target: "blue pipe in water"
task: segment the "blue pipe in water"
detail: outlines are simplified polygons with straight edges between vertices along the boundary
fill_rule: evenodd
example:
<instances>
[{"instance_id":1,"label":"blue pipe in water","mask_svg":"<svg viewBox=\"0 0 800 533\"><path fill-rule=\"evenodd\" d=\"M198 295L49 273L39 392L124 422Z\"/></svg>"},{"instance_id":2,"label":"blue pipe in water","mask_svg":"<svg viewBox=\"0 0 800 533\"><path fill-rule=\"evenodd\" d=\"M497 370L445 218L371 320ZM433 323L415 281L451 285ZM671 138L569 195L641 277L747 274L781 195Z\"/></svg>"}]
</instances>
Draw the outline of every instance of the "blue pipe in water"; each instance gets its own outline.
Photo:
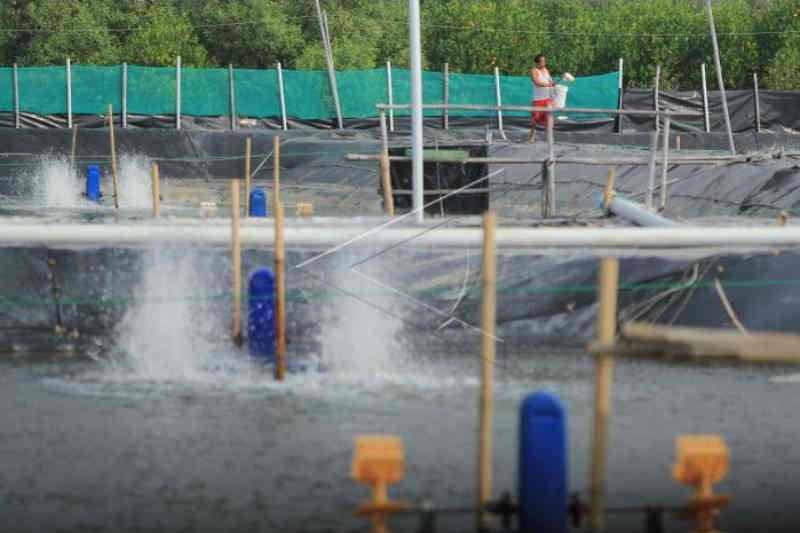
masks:
<instances>
[{"instance_id":1,"label":"blue pipe in water","mask_svg":"<svg viewBox=\"0 0 800 533\"><path fill-rule=\"evenodd\" d=\"M90 165L87 167L86 182L86 189L85 191L87 199L94 201L99 201L101 195L100 190L100 170L98 165Z\"/></svg>"},{"instance_id":2,"label":"blue pipe in water","mask_svg":"<svg viewBox=\"0 0 800 533\"><path fill-rule=\"evenodd\" d=\"M249 205L249 217L267 217L266 194L262 189L256 188L251 191Z\"/></svg>"}]
</instances>

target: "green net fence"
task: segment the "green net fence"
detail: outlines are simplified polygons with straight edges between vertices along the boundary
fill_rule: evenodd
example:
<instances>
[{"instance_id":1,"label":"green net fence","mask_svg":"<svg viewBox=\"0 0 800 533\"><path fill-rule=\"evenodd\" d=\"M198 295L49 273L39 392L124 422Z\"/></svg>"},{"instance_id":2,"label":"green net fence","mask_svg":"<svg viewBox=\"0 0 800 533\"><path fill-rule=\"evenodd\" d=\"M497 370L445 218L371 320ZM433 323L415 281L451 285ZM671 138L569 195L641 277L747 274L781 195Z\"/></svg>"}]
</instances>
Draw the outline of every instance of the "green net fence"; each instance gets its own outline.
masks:
<instances>
[{"instance_id":1,"label":"green net fence","mask_svg":"<svg viewBox=\"0 0 800 533\"><path fill-rule=\"evenodd\" d=\"M174 115L176 111L177 80L175 67L146 67L130 65L127 69L127 113L134 115ZM73 66L71 72L72 111L76 114L105 114L110 103L116 111L121 109L124 76L122 66ZM231 115L231 79L227 69L183 68L181 72L181 110L184 115L213 117ZM45 115L67 113L67 72L65 67L24 67L18 69L18 92L20 111ZM327 72L284 70L283 75L287 116L303 120L328 119L336 115ZM343 118L368 118L377 116L376 104L389 102L387 69L338 72L336 76ZM235 115L258 118L281 116L277 70L234 69L233 76ZM569 85L567 106L594 108L615 108L618 100L618 72L579 78ZM495 82L493 75L450 73L449 78L449 103L496 105ZM501 96L503 105L531 105L532 83L526 76L500 76ZM444 78L441 72L425 72L423 76L423 97L426 105L443 103ZM407 104L410 100L410 71L396 68L392 70L393 104ZM0 69L0 112L14 112L13 68ZM450 116L492 116L494 111L450 110ZM441 110L425 110L427 116L441 115ZM408 110L397 110L397 116L408 115ZM521 112L506 112L510 116L526 114Z\"/></svg>"}]
</instances>

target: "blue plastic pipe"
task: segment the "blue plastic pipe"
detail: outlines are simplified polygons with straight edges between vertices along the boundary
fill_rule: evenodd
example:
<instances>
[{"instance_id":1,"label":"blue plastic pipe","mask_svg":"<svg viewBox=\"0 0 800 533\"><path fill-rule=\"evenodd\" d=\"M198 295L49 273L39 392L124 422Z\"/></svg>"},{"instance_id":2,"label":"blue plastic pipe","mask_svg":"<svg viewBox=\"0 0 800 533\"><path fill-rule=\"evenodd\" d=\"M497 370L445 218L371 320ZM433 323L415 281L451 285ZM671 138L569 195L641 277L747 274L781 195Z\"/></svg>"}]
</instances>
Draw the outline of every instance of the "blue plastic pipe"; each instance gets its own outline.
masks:
<instances>
[{"instance_id":1,"label":"blue plastic pipe","mask_svg":"<svg viewBox=\"0 0 800 533\"><path fill-rule=\"evenodd\" d=\"M518 498L520 509L520 533L544 532L553 533L563 533L567 531L568 485L567 481L568 469L567 460L566 415L564 407L555 395L547 392L536 392L527 396L523 402L520 411L519 475Z\"/></svg>"},{"instance_id":2,"label":"blue plastic pipe","mask_svg":"<svg viewBox=\"0 0 800 533\"><path fill-rule=\"evenodd\" d=\"M94 201L99 201L100 197L100 168L96 165L89 165L87 169L86 180L86 187L85 191L87 199Z\"/></svg>"},{"instance_id":3,"label":"blue plastic pipe","mask_svg":"<svg viewBox=\"0 0 800 533\"><path fill-rule=\"evenodd\" d=\"M270 362L275 362L276 337L275 326L275 281L273 273L268 268L260 268L253 273L250 279L249 286L248 342L249 352L251 356L264 359Z\"/></svg>"}]
</instances>

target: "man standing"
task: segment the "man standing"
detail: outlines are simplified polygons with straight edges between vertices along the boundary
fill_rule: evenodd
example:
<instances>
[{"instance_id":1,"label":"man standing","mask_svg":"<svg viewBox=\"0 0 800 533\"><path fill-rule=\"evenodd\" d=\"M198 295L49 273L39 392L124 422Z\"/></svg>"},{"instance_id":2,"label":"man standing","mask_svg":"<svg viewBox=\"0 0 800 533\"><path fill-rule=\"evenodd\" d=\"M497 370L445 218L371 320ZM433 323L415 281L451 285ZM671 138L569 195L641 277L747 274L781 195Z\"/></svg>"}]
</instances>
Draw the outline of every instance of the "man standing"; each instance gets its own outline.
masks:
<instances>
[{"instance_id":1,"label":"man standing","mask_svg":"<svg viewBox=\"0 0 800 533\"><path fill-rule=\"evenodd\" d=\"M546 57L542 54L538 54L534 59L534 67L531 72L531 78L533 82L533 107L553 107L552 94L551 89L556 85L546 67ZM537 123L546 124L547 117L545 112L533 112L531 118L531 131L529 137L530 142L534 142L535 138Z\"/></svg>"}]
</instances>

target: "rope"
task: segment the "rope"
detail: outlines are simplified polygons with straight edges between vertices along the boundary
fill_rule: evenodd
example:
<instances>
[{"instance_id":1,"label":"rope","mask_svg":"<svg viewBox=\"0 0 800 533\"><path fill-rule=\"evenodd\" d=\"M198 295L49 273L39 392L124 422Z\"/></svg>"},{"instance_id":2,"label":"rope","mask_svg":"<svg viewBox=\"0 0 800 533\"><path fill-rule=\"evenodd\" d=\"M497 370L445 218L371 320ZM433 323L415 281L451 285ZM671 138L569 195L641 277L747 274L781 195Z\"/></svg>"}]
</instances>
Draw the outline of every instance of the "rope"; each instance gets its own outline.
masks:
<instances>
[{"instance_id":1,"label":"rope","mask_svg":"<svg viewBox=\"0 0 800 533\"><path fill-rule=\"evenodd\" d=\"M714 277L714 285L726 312L729 318L740 333L749 334L748 330L743 325L740 321L728 299L726 294L718 277Z\"/></svg>"}]
</instances>

